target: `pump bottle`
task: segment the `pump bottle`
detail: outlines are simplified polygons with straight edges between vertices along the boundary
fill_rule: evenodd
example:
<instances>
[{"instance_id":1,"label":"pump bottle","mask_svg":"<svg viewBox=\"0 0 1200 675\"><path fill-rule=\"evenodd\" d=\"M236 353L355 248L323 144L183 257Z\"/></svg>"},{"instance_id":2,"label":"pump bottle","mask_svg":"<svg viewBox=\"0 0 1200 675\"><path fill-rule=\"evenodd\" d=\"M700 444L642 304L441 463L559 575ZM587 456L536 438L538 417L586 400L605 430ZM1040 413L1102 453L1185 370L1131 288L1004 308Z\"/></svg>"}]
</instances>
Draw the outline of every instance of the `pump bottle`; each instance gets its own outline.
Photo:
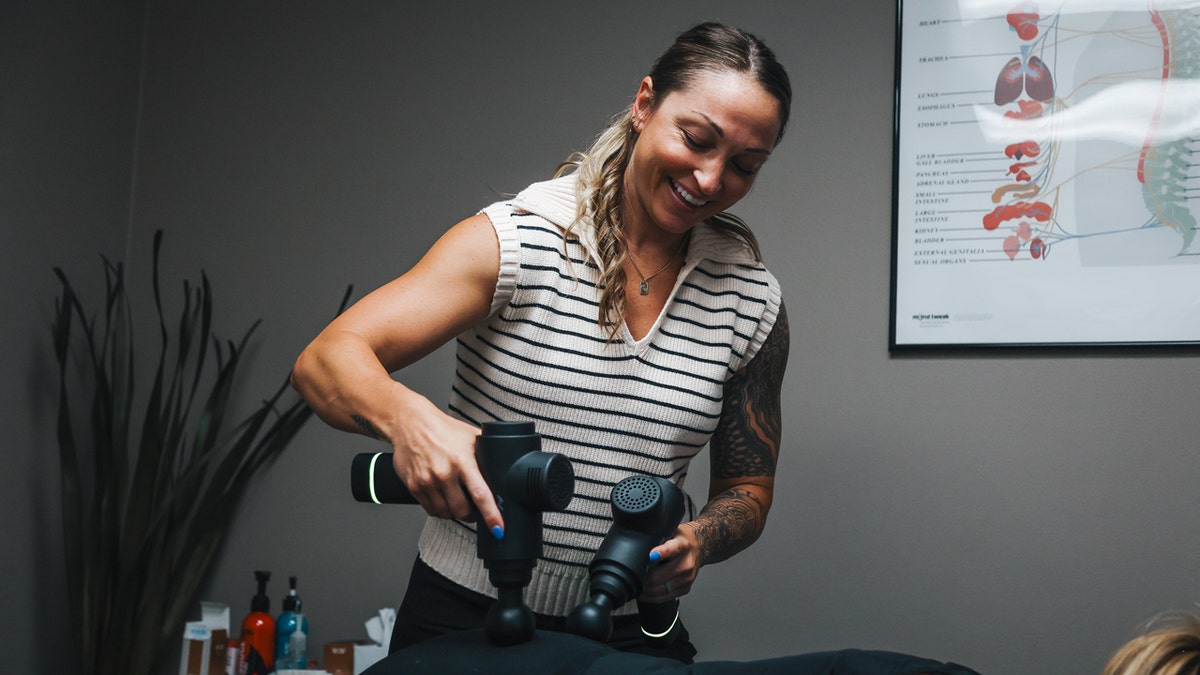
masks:
<instances>
[{"instance_id":1,"label":"pump bottle","mask_svg":"<svg viewBox=\"0 0 1200 675\"><path fill-rule=\"evenodd\" d=\"M239 675L267 675L275 671L275 623L269 612L270 604L266 591L266 585L270 577L270 571L255 571L259 591L251 600L251 610L242 623L240 640L241 644Z\"/></svg>"},{"instance_id":2,"label":"pump bottle","mask_svg":"<svg viewBox=\"0 0 1200 675\"><path fill-rule=\"evenodd\" d=\"M296 589L297 577L289 577L290 589L282 604L283 610L276 620L276 633L275 652L277 668L295 668L302 669L307 667L307 657L306 653L308 630L308 623L305 615L301 613L302 605Z\"/></svg>"}]
</instances>

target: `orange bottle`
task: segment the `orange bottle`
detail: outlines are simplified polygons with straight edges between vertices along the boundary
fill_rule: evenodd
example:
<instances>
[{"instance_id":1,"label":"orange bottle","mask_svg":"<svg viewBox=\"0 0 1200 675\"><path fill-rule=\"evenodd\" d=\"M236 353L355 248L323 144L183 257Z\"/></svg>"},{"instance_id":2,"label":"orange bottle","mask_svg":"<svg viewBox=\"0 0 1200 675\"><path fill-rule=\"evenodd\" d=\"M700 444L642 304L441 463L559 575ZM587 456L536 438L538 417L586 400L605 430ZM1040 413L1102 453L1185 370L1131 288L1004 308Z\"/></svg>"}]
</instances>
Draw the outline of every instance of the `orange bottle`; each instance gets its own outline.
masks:
<instances>
[{"instance_id":1,"label":"orange bottle","mask_svg":"<svg viewBox=\"0 0 1200 675\"><path fill-rule=\"evenodd\" d=\"M258 592L251 600L251 610L242 623L240 641L241 645L238 668L238 675L267 675L275 671L275 623L270 613L270 603L265 589L270 577L270 572L256 570L255 574L258 585Z\"/></svg>"}]
</instances>

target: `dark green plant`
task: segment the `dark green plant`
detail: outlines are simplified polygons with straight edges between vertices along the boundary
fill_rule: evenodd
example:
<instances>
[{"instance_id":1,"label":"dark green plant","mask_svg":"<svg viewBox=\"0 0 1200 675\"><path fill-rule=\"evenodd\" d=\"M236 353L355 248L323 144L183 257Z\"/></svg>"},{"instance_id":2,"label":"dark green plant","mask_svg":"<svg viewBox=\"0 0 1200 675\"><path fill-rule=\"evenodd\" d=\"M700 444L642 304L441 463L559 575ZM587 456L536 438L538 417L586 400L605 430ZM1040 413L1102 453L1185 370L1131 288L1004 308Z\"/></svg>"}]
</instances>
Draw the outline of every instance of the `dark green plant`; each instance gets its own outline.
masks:
<instances>
[{"instance_id":1,"label":"dark green plant","mask_svg":"<svg viewBox=\"0 0 1200 675\"><path fill-rule=\"evenodd\" d=\"M160 346L147 394L135 400L135 359L147 351L136 347L123 265L104 259L105 303L98 320L85 309L64 271L55 267L63 292L57 299L53 333L59 370L58 439L61 461L65 547L72 629L81 650L83 675L120 675L157 673L180 643L183 626L252 478L283 451L313 413L300 398L286 404L287 381L236 425L228 423L248 342L260 321L256 321L238 341L223 341L212 335L212 290L203 271L199 287L183 282L184 304L171 340L161 298L158 265L162 231L154 237L152 284Z\"/></svg>"}]
</instances>

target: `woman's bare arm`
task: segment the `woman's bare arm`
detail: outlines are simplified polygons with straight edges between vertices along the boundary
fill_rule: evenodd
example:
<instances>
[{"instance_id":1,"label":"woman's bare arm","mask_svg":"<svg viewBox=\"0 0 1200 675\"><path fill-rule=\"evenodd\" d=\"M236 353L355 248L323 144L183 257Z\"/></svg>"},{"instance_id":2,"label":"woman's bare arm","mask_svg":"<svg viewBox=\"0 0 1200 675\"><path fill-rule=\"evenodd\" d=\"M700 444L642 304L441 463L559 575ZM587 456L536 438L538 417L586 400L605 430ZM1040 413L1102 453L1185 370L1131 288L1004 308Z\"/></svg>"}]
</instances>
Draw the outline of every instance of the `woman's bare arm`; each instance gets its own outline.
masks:
<instances>
[{"instance_id":1,"label":"woman's bare arm","mask_svg":"<svg viewBox=\"0 0 1200 675\"><path fill-rule=\"evenodd\" d=\"M475 504L489 528L502 525L501 516L474 459L475 427L449 416L427 399L391 376L395 371L412 364L488 315L499 272L499 245L491 223L482 213L459 223L442 236L410 271L367 295L327 326L299 356L292 373L292 384L322 420L336 428L386 440L393 446L395 468L415 497L432 516L466 518Z\"/></svg>"}]
</instances>

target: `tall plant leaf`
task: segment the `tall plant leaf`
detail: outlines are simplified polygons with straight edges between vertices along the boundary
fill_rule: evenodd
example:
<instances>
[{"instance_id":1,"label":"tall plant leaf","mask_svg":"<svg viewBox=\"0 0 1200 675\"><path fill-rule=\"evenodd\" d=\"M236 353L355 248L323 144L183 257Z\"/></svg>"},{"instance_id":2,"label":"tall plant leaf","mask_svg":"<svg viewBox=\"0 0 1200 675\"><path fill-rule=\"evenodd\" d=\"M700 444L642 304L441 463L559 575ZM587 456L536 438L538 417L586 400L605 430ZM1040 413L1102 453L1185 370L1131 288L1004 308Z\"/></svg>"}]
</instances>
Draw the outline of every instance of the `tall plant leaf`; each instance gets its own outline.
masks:
<instances>
[{"instance_id":1,"label":"tall plant leaf","mask_svg":"<svg viewBox=\"0 0 1200 675\"><path fill-rule=\"evenodd\" d=\"M157 321L158 353L142 400L138 395L134 323L123 266L103 258L104 288L103 312L90 317L65 272L55 267L62 294L56 300L52 331L59 378L59 397L56 430L62 467L63 522L72 632L81 651L83 675L119 675L157 672L179 641L187 614L215 561L242 497L255 477L284 451L313 413L299 398L284 406L287 382L234 425L227 422L238 399L239 373L258 320L235 341L221 341L213 333L213 290L202 270L199 284L183 283L183 303L177 320L169 322L164 309L159 266L162 232L155 232L151 284ZM348 288L337 311L344 310L353 289Z\"/></svg>"}]
</instances>

